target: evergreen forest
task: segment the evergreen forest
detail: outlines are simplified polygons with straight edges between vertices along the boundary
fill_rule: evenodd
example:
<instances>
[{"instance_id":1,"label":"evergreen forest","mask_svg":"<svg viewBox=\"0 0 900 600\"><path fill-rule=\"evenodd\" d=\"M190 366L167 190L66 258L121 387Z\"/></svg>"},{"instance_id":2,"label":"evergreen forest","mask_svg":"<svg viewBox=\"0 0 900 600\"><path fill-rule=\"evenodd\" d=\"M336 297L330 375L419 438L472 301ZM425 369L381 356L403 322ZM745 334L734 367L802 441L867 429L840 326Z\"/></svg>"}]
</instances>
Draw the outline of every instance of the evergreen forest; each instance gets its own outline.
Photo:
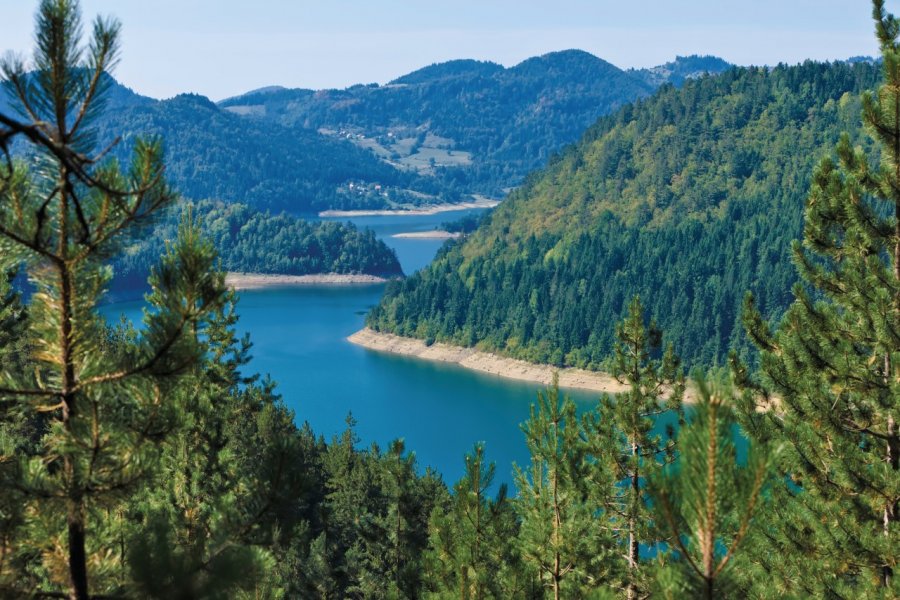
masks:
<instances>
[{"instance_id":1,"label":"evergreen forest","mask_svg":"<svg viewBox=\"0 0 900 600\"><path fill-rule=\"evenodd\" d=\"M371 230L360 231L350 223L308 221L282 213L277 215L256 210L241 204L207 200L198 202L181 202L180 211L170 210L144 238L133 240L125 248L114 264L114 289L121 292L142 289L155 262L165 251L167 242L177 239L179 222L186 211L197 216L201 234L213 244L219 259L219 268L229 272L299 275L327 273L354 274L360 273L386 277L398 277L404 275L394 252L375 236Z\"/></svg>"},{"instance_id":2,"label":"evergreen forest","mask_svg":"<svg viewBox=\"0 0 900 600\"><path fill-rule=\"evenodd\" d=\"M630 298L637 293L688 366L723 365L731 348L753 363L755 355L741 323L743 295L751 290L766 319L778 320L792 300L791 289L797 280L790 244L802 234L804 205L817 161L828 154L844 132L874 155L878 152L866 139L859 120L861 95L879 82L879 66L867 63L807 63L796 66L732 69L720 75L689 81L681 88L665 87L653 96L600 119L579 142L564 151L496 208L475 233L446 248L429 268L389 287L380 305L369 315L368 324L376 330L482 348L534 362L601 370L615 340L613 324L623 317Z\"/></svg>"},{"instance_id":3,"label":"evergreen forest","mask_svg":"<svg viewBox=\"0 0 900 600\"><path fill-rule=\"evenodd\" d=\"M897 598L900 483L900 23L879 0L871 2L881 62L733 70L670 87L603 119L463 239L447 246L432 267L392 287L370 319L374 326L494 349L537 360L604 368L627 388L581 414L555 383L539 394L521 428L531 459L515 469L515 489L492 485L497 473L483 444L473 443L461 480L448 485L437 472L420 469L404 442L362 447L350 415L344 433L326 441L286 408L273 381L253 374L250 337L236 334L238 298L225 287L223 266L232 261L282 269L251 249L263 235L298 255L341 235L345 246L371 247L372 236L340 225L315 226L239 205L182 206L168 173L164 139L136 137L110 155L99 141L104 103L115 98L109 72L120 58L122 24L112 17L83 22L78 0L39 0L33 64L9 54L0 63L3 87L18 112L0 111L0 270L0 421L0 596L12 598L451 598L468 599L695 598ZM115 275L134 255L135 273L153 258L142 324L107 324L96 308ZM25 295L12 283L26 275L35 290ZM662 415L673 425L660 432L652 426Z\"/></svg>"}]
</instances>

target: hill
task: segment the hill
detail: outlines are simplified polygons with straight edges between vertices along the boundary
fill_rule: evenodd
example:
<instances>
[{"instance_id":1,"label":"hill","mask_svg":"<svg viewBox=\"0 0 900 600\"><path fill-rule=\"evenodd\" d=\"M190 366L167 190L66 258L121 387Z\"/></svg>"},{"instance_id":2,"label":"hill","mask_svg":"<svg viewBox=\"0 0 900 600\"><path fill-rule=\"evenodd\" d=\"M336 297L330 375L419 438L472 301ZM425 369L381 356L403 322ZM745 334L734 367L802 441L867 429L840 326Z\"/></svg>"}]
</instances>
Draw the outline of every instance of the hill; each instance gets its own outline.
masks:
<instances>
[{"instance_id":1,"label":"hill","mask_svg":"<svg viewBox=\"0 0 900 600\"><path fill-rule=\"evenodd\" d=\"M417 204L436 200L433 183L415 174L399 171L349 142L302 128L290 128L271 122L247 120L220 108L206 97L194 94L184 94L162 101L138 95L109 77L105 107L92 123L98 147L105 148L118 139L111 152L111 156L126 160L137 137L160 137L165 140L168 180L185 196L192 199L215 198L242 203L263 210L287 210L294 213L310 213L331 208L382 208L393 203ZM1 90L0 113L15 114L13 103ZM26 149L18 143L12 150L17 153Z\"/></svg>"},{"instance_id":2,"label":"hill","mask_svg":"<svg viewBox=\"0 0 900 600\"><path fill-rule=\"evenodd\" d=\"M428 269L389 287L380 305L369 314L368 324L377 330L483 348L532 361L592 368L601 368L627 301L636 293L688 364L721 364L729 347L747 349L739 315L744 292L752 289L767 317L777 318L787 306L795 276L789 253L790 242L801 235L803 205L815 163L832 149L841 131L859 132L860 92L875 87L878 68L864 62L733 69L718 76L687 81L682 88L664 87L655 95L600 119L587 133L513 194L465 241L448 246Z\"/></svg>"},{"instance_id":3,"label":"hill","mask_svg":"<svg viewBox=\"0 0 900 600\"><path fill-rule=\"evenodd\" d=\"M359 231L352 223L311 222L286 214L273 214L256 210L242 204L205 200L185 205L198 215L203 234L214 244L223 270L263 274L302 275L329 273L374 275L385 277L403 276L396 254L369 230ZM144 289L149 271L164 253L167 241L175 240L181 212L174 209L146 237L132 241L113 267L116 277L113 288L114 293Z\"/></svg>"},{"instance_id":4,"label":"hill","mask_svg":"<svg viewBox=\"0 0 900 600\"><path fill-rule=\"evenodd\" d=\"M730 66L718 59L699 59L687 67L673 67L650 82L635 73L626 72L585 51L569 50L528 59L510 68L486 61L458 60L431 65L394 80L386 85L358 85L342 90L266 89L223 101L220 106L247 119L274 122L290 127L316 130L333 137L349 140L396 168L434 178L440 190L451 197L476 193L499 198L510 188L519 185L527 173L544 165L552 154L577 139L596 119L634 100L651 94L655 87L670 81L676 84L704 69L717 73ZM678 59L672 66L689 59Z\"/></svg>"},{"instance_id":5,"label":"hill","mask_svg":"<svg viewBox=\"0 0 900 600\"><path fill-rule=\"evenodd\" d=\"M113 156L126 157L136 136L161 136L166 142L169 180L188 198L219 198L265 210L312 213L328 209L367 209L459 201L472 194L502 197L509 188L519 185L527 172L545 164L551 154L576 139L597 117L651 92L654 86L590 54L572 50L533 58L508 69L493 63L462 59L425 67L385 85L356 85L344 90L292 90L272 85L217 104L202 96L187 93L162 101L140 96L110 78L107 108L96 123L99 144L104 147L121 134L123 142L113 150ZM0 112L12 113L5 97L0 100Z\"/></svg>"},{"instance_id":6,"label":"hill","mask_svg":"<svg viewBox=\"0 0 900 600\"><path fill-rule=\"evenodd\" d=\"M396 200L415 201L413 195L406 199L406 187L415 187L416 175L401 172L379 161L369 153L344 140L333 139L302 128L288 128L275 123L247 120L222 109L205 97L191 94L183 94L164 101L145 99L139 102L122 102L106 111L97 124L101 146L112 142L114 132L126 132L116 154L126 156L136 136L160 136L165 140L167 153L167 176L183 195L195 199L214 197L242 203L261 209L288 210L305 214L331 208L362 208L385 205L384 193L374 193L374 186L393 192ZM355 181L360 189L372 187L371 194L350 194L348 185Z\"/></svg>"}]
</instances>

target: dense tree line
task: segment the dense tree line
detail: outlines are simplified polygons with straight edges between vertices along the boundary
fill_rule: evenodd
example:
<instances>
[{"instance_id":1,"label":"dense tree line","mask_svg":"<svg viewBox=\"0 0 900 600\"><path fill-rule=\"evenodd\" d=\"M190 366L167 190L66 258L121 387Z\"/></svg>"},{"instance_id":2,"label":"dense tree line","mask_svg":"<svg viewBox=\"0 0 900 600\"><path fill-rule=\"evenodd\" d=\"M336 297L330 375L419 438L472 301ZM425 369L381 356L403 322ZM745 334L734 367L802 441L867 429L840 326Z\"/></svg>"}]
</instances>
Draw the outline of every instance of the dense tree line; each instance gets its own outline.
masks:
<instances>
[{"instance_id":1,"label":"dense tree line","mask_svg":"<svg viewBox=\"0 0 900 600\"><path fill-rule=\"evenodd\" d=\"M749 357L750 345L739 320L744 292L751 290L767 318L778 318L792 299L789 290L796 279L789 246L802 232L802 206L816 160L847 130L854 142L865 143L858 121L861 91L875 86L879 69L871 64L808 64L770 69L738 69L687 83L681 90L669 87L596 123L585 136L501 205L472 236L445 250L428 268L390 287L367 321L374 329L480 347L536 362L598 368L611 351L614 337L611 325L620 319L631 295L638 294L688 364L723 364L730 347Z\"/></svg>"},{"instance_id":2,"label":"dense tree line","mask_svg":"<svg viewBox=\"0 0 900 600\"><path fill-rule=\"evenodd\" d=\"M328 222L312 222L283 213L273 214L256 210L242 204L208 201L185 203L179 211L172 211L146 236L131 243L115 263L116 289L126 290L142 284L169 241L176 239L182 211L189 211L197 217L203 235L213 243L219 257L221 268L227 271L275 274L361 273L389 277L402 276L402 271L394 252L369 230L360 231L350 223Z\"/></svg>"},{"instance_id":3,"label":"dense tree line","mask_svg":"<svg viewBox=\"0 0 900 600\"><path fill-rule=\"evenodd\" d=\"M491 489L495 470L480 443L465 458L465 475L449 490L435 472L421 472L402 442L361 449L352 427L326 444L283 407L271 382L248 374L250 339L236 337L235 295L226 291L215 250L188 210L152 272L142 327L106 324L94 309L111 277L107 264L178 198L163 176L160 144L136 142L128 177L115 162L97 162L87 129L103 98L102 73L117 57L119 25L115 20L95 20L90 44L80 54L78 4L69 0L42 0L37 16L38 85L27 86L24 66L11 57L0 68L32 122L0 116L0 150L23 135L43 154L42 169L0 158L0 270L25 269L38 290L25 302L4 277L0 291L0 594L11 597L94 598L611 598L893 598L900 595L896 525L900 503L900 431L900 121L900 23L873 0L886 84L863 98L864 120L881 151L876 163L846 135L815 171L805 213L803 242L792 247L801 282L781 323L771 328L748 294L742 319L762 357L756 374L733 352L730 371L694 377L691 408L683 405L687 389L682 362L638 296L630 298L614 335L608 369L628 390L581 415L555 385L539 395L522 430L532 457L515 471L517 494ZM739 420L746 440L734 436Z\"/></svg>"}]
</instances>

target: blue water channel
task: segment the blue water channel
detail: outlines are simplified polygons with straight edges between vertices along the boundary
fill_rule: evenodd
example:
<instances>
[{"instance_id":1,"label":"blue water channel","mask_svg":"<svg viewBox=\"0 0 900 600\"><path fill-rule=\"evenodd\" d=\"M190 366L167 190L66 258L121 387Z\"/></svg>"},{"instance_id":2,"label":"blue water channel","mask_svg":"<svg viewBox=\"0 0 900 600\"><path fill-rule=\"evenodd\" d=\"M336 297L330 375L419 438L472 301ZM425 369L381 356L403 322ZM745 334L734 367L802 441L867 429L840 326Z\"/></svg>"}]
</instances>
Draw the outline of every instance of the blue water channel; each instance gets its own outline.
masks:
<instances>
[{"instance_id":1,"label":"blue water channel","mask_svg":"<svg viewBox=\"0 0 900 600\"><path fill-rule=\"evenodd\" d=\"M362 446L375 442L385 448L392 439L404 438L407 448L415 452L420 468L433 467L451 484L463 474L463 456L478 441L485 442L488 458L497 463L497 482L512 482L512 464L526 465L529 457L519 425L529 417L529 408L540 386L471 371L461 367L376 352L353 345L345 339L363 326L365 313L379 301L384 285L371 285L295 287L240 292L238 330L250 332L253 347L251 369L273 377L285 404L295 412L297 423L309 422L315 432L329 438L343 431L347 414L352 412ZM393 238L396 233L431 230L443 222L460 218L473 210L425 216L385 216L344 219L369 228L394 249L407 275L429 263L443 242L439 240ZM110 304L102 309L112 319L123 313L133 320L140 318L141 302ZM570 394L583 410L596 404L597 394L572 390Z\"/></svg>"}]
</instances>

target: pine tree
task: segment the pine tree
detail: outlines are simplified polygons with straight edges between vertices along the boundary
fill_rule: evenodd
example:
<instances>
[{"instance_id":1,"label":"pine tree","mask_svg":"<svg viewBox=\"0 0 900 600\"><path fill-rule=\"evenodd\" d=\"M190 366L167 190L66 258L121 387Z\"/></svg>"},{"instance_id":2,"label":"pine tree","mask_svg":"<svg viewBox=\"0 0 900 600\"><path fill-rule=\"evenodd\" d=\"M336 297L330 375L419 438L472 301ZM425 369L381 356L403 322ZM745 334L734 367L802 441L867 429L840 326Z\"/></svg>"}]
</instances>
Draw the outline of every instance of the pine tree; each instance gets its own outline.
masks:
<instances>
[{"instance_id":1,"label":"pine tree","mask_svg":"<svg viewBox=\"0 0 900 600\"><path fill-rule=\"evenodd\" d=\"M669 566L661 570L657 583L661 595L673 598L703 598L732 597L736 590L732 576L736 553L747 535L763 501L763 489L769 473L768 455L757 446L749 447L746 463L739 466L734 438L736 420L732 413L730 386L721 384L708 385L704 380L698 380L699 401L692 415L691 423L680 430L678 437L679 460L654 473L649 485L656 517L669 531L669 539L678 553Z\"/></svg>"},{"instance_id":2,"label":"pine tree","mask_svg":"<svg viewBox=\"0 0 900 600\"><path fill-rule=\"evenodd\" d=\"M381 489L378 511L370 520L371 531L365 540L366 576L366 586L365 597L415 597L421 584L421 556L427 544L427 538L423 535L428 511L422 514L416 489L415 464L415 455L407 452L403 440L395 440L390 443L386 453L374 455L380 480L373 482Z\"/></svg>"},{"instance_id":3,"label":"pine tree","mask_svg":"<svg viewBox=\"0 0 900 600\"><path fill-rule=\"evenodd\" d=\"M873 0L873 13L882 54L884 82L875 93L864 96L863 122L880 152L880 164L871 165L869 156L844 136L836 148L837 159L828 156L817 167L806 207L803 244L794 244L794 259L803 282L794 289L796 299L774 332L770 331L748 296L745 312L746 327L761 353L762 386L757 395L772 403L769 412L758 413L754 402L744 403L744 427L756 441L787 441L787 448L777 467L792 483L777 487L766 535L755 549L756 560L774 574L780 593L848 598L866 595L892 597L900 596L900 584L895 576L898 561L897 522L900 497L900 434L896 420L900 397L900 69L899 22L885 11L883 0ZM736 371L747 385L745 369L736 364Z\"/></svg>"},{"instance_id":4,"label":"pine tree","mask_svg":"<svg viewBox=\"0 0 900 600\"><path fill-rule=\"evenodd\" d=\"M539 393L537 405L532 405L530 417L522 426L531 456L531 467L527 471L515 466L515 479L519 495L514 505L521 520L519 539L520 553L526 566L536 571L540 582L551 590L554 599L581 597L586 589L597 585L599 572L606 557L595 513L599 509L590 502L589 491L595 482L587 456L588 450L581 421L577 416L574 402L569 397L560 397L558 380L546 393Z\"/></svg>"},{"instance_id":5,"label":"pine tree","mask_svg":"<svg viewBox=\"0 0 900 600\"><path fill-rule=\"evenodd\" d=\"M41 426L40 420L25 412L0 404L0 491L0 549L0 597L6 589L14 589L22 571L32 558L18 551L20 531L25 521L24 499L17 487L17 456L35 453L36 440ZM0 277L0 365L6 365L8 369L20 370L26 367L25 357L28 349L27 320L20 296L12 287L12 274L8 277Z\"/></svg>"},{"instance_id":6,"label":"pine tree","mask_svg":"<svg viewBox=\"0 0 900 600\"><path fill-rule=\"evenodd\" d=\"M176 400L185 407L185 419L164 441L160 465L150 485L128 500L129 532L127 539L130 575L136 590L153 597L234 597L252 590L254 598L278 597L281 583L275 569L273 549L278 538L289 535L299 518L293 506L306 492L305 472L307 459L299 445L292 414L279 404L271 382L258 383L258 376L243 377L239 370L249 364L249 337L238 338L233 329L237 321L234 292L227 293L224 304L215 310L199 342L205 347L205 357L173 393ZM182 227L198 229L187 212ZM203 252L213 252L212 244L205 240Z\"/></svg>"},{"instance_id":7,"label":"pine tree","mask_svg":"<svg viewBox=\"0 0 900 600\"><path fill-rule=\"evenodd\" d=\"M627 316L616 328L617 339L610 371L620 382L628 386L628 391L615 397L604 396L597 412L589 416L586 424L593 455L597 457L597 467L606 469L618 485L598 486L593 489L598 504L604 508L607 525L625 549L623 566L618 571L616 586L624 588L627 598L633 598L646 591L647 579L641 565L638 547L654 545L659 539L651 529L652 519L646 488L641 482L656 473L662 463L673 459L674 444L672 423L668 427L667 439L654 431L657 420L673 415L682 420L682 401L685 385L678 360L670 344L661 358L656 359L651 355L660 348L662 335L653 321L646 327L644 313L639 297L634 297L629 305Z\"/></svg>"},{"instance_id":8,"label":"pine tree","mask_svg":"<svg viewBox=\"0 0 900 600\"><path fill-rule=\"evenodd\" d=\"M181 240L173 246L171 258L155 270L143 328L126 351L111 352L104 344L106 325L95 309L112 275L105 263L115 256L123 240L150 224L154 215L174 203L177 195L165 184L161 143L137 140L131 164L124 172L116 162L95 151L91 122L101 109L109 78L104 75L117 63L120 26L114 19L96 19L88 46L80 47L81 17L75 0L42 0L37 15L34 72L28 73L24 61L13 56L0 63L4 88L11 92L22 118L0 115L0 270L23 265L35 290L26 309L32 344L29 370L14 370L5 363L0 382L3 406L41 417L46 427L36 455L19 460L16 486L25 493L31 519L24 548L42 548L38 569L49 587L42 594L65 588L70 598L85 599L103 589L118 590L118 583L102 579L122 562L120 554L109 551L103 539L115 526L111 507L143 482L157 460L158 445L180 418L180 407L168 400L179 379L199 358L202 350L194 335L211 309L221 302L224 281L211 256L197 253L194 240ZM31 166L10 159L10 145L19 138L30 144L33 155Z\"/></svg>"},{"instance_id":9,"label":"pine tree","mask_svg":"<svg viewBox=\"0 0 900 600\"><path fill-rule=\"evenodd\" d=\"M517 525L505 484L500 485L493 499L489 494L495 475L495 463L486 463L484 445L479 442L465 458L465 474L454 486L449 511L440 506L433 513L430 524L430 544L426 562L431 590L436 598L456 598L460 600L480 600L522 597L520 568L513 546Z\"/></svg>"}]
</instances>

